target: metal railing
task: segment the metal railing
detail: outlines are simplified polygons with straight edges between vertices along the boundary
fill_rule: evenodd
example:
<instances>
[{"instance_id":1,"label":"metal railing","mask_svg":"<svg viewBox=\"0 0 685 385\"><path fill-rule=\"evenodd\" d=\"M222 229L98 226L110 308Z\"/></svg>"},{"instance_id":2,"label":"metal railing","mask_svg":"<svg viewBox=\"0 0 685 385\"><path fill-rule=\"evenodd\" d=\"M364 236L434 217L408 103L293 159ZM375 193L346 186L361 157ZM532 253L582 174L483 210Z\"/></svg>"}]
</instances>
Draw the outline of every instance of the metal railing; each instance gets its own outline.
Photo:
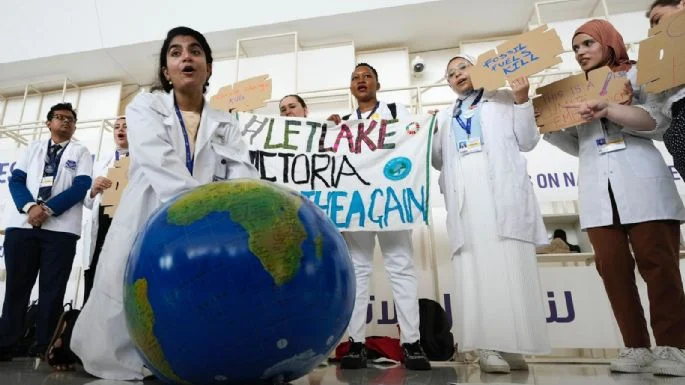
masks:
<instances>
[{"instance_id":1,"label":"metal railing","mask_svg":"<svg viewBox=\"0 0 685 385\"><path fill-rule=\"evenodd\" d=\"M15 140L19 146L27 145L32 141L41 139L45 135L49 135L49 130L43 121L33 121L0 126L0 139L6 137ZM79 141L79 131L82 132L87 129L99 129L97 140L98 144L95 153L97 161L101 152L103 140L105 132L112 132L114 128L114 124L117 118L112 117L110 118L93 119L78 121L75 134L71 140Z\"/></svg>"}]
</instances>

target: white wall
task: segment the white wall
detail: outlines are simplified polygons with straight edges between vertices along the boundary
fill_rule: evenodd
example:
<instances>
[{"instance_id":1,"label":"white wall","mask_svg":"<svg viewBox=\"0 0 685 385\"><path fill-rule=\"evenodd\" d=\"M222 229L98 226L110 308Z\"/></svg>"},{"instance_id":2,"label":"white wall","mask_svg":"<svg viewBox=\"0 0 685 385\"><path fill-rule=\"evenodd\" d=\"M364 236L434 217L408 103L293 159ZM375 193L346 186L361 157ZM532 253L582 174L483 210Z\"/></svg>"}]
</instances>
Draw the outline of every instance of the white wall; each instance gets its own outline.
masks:
<instances>
[{"instance_id":1,"label":"white wall","mask_svg":"<svg viewBox=\"0 0 685 385\"><path fill-rule=\"evenodd\" d=\"M278 114L278 102L284 95L296 93L300 93L309 105L310 117L326 117L333 113L339 113L348 109L346 91L338 91L336 97L332 97L330 92L316 92L302 93L302 91L307 91L342 88L346 90L349 86L349 75L354 67L355 55L353 43L315 49L308 49L299 51L297 59L297 79L295 79L295 57L292 52L244 58L239 59L239 67L238 80L243 80L250 77L265 74L271 75L272 83L272 96L273 102L255 112L261 114ZM213 65L213 73L207 93L208 97L215 95L221 87L232 84L236 81L236 61L232 59L216 60ZM321 104L320 102L332 99L337 101Z\"/></svg>"},{"instance_id":2,"label":"white wall","mask_svg":"<svg viewBox=\"0 0 685 385\"><path fill-rule=\"evenodd\" d=\"M0 34L0 46L4 47L0 62L11 62L43 57L115 47L160 40L159 31L165 31L175 26L182 25L193 27L205 33L215 31L232 30L304 19L428 2L427 0L352 0L331 2L312 0L295 0L284 2L269 0L255 0L237 3L218 0L203 0L194 6L183 0L122 0L118 1L100 0L73 0L67 4L46 0L4 0L0 6L0 24L8 33Z\"/></svg>"}]
</instances>

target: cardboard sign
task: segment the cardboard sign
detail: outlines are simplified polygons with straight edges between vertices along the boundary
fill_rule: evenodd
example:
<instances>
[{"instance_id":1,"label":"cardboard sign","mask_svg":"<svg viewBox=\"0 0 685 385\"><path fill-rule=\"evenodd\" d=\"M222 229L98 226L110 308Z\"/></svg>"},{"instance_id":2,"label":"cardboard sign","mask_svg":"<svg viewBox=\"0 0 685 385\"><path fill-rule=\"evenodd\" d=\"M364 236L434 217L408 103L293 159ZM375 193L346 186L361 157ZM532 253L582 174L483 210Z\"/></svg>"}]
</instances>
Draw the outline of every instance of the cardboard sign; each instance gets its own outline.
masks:
<instances>
[{"instance_id":1,"label":"cardboard sign","mask_svg":"<svg viewBox=\"0 0 685 385\"><path fill-rule=\"evenodd\" d=\"M659 25L649 30L649 38L640 42L638 60L637 83L645 86L646 92L655 93L663 91L685 83L685 9L659 21Z\"/></svg>"},{"instance_id":2,"label":"cardboard sign","mask_svg":"<svg viewBox=\"0 0 685 385\"><path fill-rule=\"evenodd\" d=\"M102 193L102 197L101 206L105 207L104 212L108 216L113 217L121 198L122 193L128 182L128 173L130 162L130 157L125 157L115 162L114 167L108 169L107 178L111 180L112 186Z\"/></svg>"},{"instance_id":3,"label":"cardboard sign","mask_svg":"<svg viewBox=\"0 0 685 385\"><path fill-rule=\"evenodd\" d=\"M270 99L272 94L272 81L268 75L260 75L221 88L217 94L211 97L210 101L210 105L217 109L227 111L234 109L238 111L249 111L266 106L266 100Z\"/></svg>"},{"instance_id":4,"label":"cardboard sign","mask_svg":"<svg viewBox=\"0 0 685 385\"><path fill-rule=\"evenodd\" d=\"M504 87L506 80L511 81L519 77L528 77L562 62L562 58L557 56L563 53L561 40L554 29L548 30L546 24L520 35L498 46L496 51L491 50L479 56L475 65L470 68L471 81L476 89L482 87L489 91Z\"/></svg>"},{"instance_id":5,"label":"cardboard sign","mask_svg":"<svg viewBox=\"0 0 685 385\"><path fill-rule=\"evenodd\" d=\"M536 89L540 95L533 99L534 110L541 115L535 118L541 133L556 131L585 123L578 113L577 109L564 107L565 105L593 100L600 100L621 103L628 101L631 96L626 84L627 80L624 73L614 73L606 66L589 72L587 81L584 74L575 75Z\"/></svg>"}]
</instances>

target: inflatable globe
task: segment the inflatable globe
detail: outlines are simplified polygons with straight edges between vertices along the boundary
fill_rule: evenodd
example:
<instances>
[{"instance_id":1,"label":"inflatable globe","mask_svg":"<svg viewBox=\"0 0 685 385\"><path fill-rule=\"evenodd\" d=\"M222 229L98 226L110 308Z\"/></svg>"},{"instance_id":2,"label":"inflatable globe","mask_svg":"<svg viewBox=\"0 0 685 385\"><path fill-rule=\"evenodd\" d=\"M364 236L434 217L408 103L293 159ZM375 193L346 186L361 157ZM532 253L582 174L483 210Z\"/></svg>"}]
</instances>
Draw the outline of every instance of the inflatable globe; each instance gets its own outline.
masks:
<instances>
[{"instance_id":1,"label":"inflatable globe","mask_svg":"<svg viewBox=\"0 0 685 385\"><path fill-rule=\"evenodd\" d=\"M203 185L170 201L155 211L137 238L130 255L125 275L124 302L129 333L150 370L163 382L183 384L267 384L287 382L307 374L328 356L342 337L351 316L355 293L354 273L345 243L339 231L318 207L295 192L265 181L253 180L235 180Z\"/></svg>"}]
</instances>

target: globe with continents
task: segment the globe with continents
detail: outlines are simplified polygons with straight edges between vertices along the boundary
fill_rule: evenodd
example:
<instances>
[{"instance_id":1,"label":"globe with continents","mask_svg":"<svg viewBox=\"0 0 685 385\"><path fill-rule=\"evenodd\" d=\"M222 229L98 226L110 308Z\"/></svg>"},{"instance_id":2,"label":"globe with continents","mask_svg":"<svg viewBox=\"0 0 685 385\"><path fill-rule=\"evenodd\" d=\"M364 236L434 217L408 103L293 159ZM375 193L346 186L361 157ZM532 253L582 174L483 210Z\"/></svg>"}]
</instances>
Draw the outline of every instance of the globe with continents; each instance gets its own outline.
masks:
<instances>
[{"instance_id":1,"label":"globe with continents","mask_svg":"<svg viewBox=\"0 0 685 385\"><path fill-rule=\"evenodd\" d=\"M257 180L233 180L200 186L167 202L152 215L135 241L126 270L124 301L128 330L148 368L163 382L179 384L265 384L284 383L306 375L330 354L342 337L351 316L355 293L354 273L345 243L339 231L319 208L298 193L269 182Z\"/></svg>"}]
</instances>

